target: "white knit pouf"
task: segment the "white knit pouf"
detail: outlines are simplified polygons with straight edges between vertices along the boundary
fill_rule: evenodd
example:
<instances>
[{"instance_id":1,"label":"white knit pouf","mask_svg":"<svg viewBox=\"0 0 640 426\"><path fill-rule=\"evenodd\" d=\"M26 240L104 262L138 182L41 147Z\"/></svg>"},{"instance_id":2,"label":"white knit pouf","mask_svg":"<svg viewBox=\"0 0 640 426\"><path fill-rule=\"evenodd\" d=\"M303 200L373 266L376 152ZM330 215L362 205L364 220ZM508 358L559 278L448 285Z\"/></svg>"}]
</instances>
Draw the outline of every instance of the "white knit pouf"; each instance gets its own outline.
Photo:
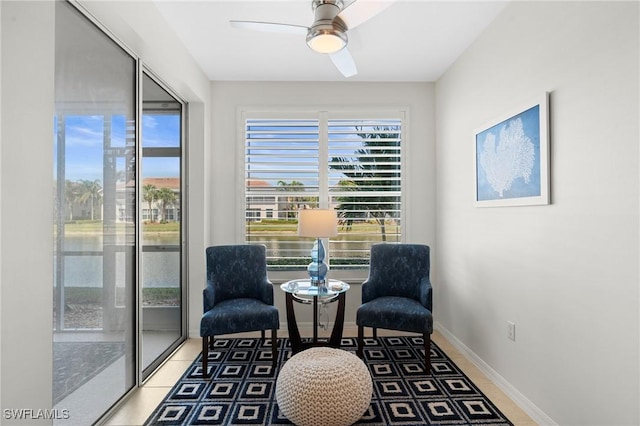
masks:
<instances>
[{"instance_id":1,"label":"white knit pouf","mask_svg":"<svg viewBox=\"0 0 640 426\"><path fill-rule=\"evenodd\" d=\"M365 364L356 355L343 350L326 347L314 347L298 353L290 358L282 367L276 382L276 398L280 410L290 421L299 426L344 426L351 425L360 419L370 404L373 390L371 376Z\"/></svg>"}]
</instances>

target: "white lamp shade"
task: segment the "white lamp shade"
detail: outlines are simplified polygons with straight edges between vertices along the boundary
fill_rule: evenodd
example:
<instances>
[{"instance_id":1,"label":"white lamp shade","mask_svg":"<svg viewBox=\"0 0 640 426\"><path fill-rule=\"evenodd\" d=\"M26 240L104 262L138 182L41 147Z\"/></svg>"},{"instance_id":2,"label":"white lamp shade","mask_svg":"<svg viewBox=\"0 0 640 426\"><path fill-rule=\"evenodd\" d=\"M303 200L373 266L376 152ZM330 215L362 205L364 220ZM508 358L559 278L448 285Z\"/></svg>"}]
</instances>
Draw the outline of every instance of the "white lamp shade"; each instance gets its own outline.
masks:
<instances>
[{"instance_id":1,"label":"white lamp shade","mask_svg":"<svg viewBox=\"0 0 640 426\"><path fill-rule=\"evenodd\" d=\"M304 209L298 211L298 236L319 238L334 237L338 235L337 226L337 212L333 209Z\"/></svg>"}]
</instances>

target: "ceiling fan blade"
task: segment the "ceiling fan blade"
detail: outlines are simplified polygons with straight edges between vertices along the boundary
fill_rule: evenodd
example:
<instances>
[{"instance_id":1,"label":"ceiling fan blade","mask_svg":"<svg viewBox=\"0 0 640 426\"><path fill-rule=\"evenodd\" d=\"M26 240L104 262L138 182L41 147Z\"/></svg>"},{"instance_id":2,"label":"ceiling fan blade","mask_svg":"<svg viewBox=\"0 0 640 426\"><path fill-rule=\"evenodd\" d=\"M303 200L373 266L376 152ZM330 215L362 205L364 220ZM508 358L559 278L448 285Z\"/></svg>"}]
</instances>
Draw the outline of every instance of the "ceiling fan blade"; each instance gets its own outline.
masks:
<instances>
[{"instance_id":1,"label":"ceiling fan blade","mask_svg":"<svg viewBox=\"0 0 640 426\"><path fill-rule=\"evenodd\" d=\"M329 55L332 61L338 70L347 78L353 76L357 74L357 68L354 60L347 48L346 47L341 50L335 53Z\"/></svg>"},{"instance_id":2,"label":"ceiling fan blade","mask_svg":"<svg viewBox=\"0 0 640 426\"><path fill-rule=\"evenodd\" d=\"M230 20L230 25L235 28L254 30L258 31L280 33L297 34L306 35L309 28L302 26L289 24L273 23L269 22L249 21Z\"/></svg>"},{"instance_id":3,"label":"ceiling fan blade","mask_svg":"<svg viewBox=\"0 0 640 426\"><path fill-rule=\"evenodd\" d=\"M393 4L396 0L387 0L383 1L371 0L356 0L341 11L338 15L346 24L348 29L352 29L363 23L381 12Z\"/></svg>"}]
</instances>

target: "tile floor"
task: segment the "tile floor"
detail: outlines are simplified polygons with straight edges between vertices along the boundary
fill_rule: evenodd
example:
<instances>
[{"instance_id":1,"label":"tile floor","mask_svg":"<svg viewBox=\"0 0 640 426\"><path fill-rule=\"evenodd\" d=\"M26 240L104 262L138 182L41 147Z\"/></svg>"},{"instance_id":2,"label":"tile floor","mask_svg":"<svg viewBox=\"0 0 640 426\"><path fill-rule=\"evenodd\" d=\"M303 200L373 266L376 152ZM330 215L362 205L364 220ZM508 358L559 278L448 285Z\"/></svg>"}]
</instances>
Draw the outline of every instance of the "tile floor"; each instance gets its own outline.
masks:
<instances>
[{"instance_id":1,"label":"tile floor","mask_svg":"<svg viewBox=\"0 0 640 426\"><path fill-rule=\"evenodd\" d=\"M121 408L117 411L106 421L105 426L133 426L142 425L156 407L162 400L188 367L198 355L201 349L201 339L188 339L183 346L159 369L150 377L148 381L131 396ZM456 350L440 333L434 332L432 339L465 373L511 421L516 426L533 426L537 424L519 407L494 384L470 361ZM351 337L357 336L355 330L345 328L344 335ZM398 333L379 329L379 335L392 335ZM256 333L256 337L260 335Z\"/></svg>"}]
</instances>

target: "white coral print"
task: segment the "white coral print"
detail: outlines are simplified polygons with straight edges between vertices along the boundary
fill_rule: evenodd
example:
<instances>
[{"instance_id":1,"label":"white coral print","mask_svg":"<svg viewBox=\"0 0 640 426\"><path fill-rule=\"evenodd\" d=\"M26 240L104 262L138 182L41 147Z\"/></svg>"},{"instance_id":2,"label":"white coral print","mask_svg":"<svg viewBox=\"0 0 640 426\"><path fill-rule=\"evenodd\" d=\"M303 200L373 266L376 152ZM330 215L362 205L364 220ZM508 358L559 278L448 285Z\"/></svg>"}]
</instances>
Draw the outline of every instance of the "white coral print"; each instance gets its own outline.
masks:
<instances>
[{"instance_id":1,"label":"white coral print","mask_svg":"<svg viewBox=\"0 0 640 426\"><path fill-rule=\"evenodd\" d=\"M510 121L500 129L498 141L496 145L496 136L492 133L487 133L480 155L480 164L485 173L487 180L493 189L502 197L505 191L509 190L514 180L521 177L528 184L533 169L535 157L534 145L529 137L525 134L521 117Z\"/></svg>"}]
</instances>

